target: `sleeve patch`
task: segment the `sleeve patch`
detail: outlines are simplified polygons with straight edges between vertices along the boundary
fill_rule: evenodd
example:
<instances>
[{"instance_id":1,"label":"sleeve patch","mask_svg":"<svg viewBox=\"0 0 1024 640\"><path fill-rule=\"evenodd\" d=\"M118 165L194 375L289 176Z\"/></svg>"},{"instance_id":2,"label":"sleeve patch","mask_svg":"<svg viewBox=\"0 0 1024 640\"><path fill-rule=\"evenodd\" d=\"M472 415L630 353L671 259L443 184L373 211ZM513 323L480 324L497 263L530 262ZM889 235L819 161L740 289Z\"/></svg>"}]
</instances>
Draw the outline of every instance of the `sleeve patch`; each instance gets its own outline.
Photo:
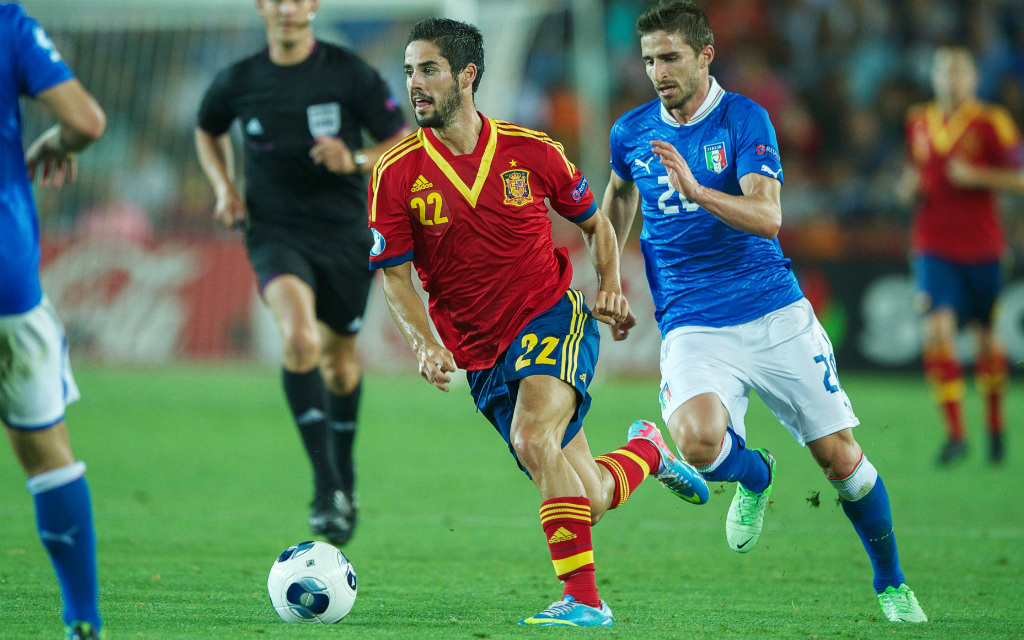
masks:
<instances>
[{"instance_id":1,"label":"sleeve patch","mask_svg":"<svg viewBox=\"0 0 1024 640\"><path fill-rule=\"evenodd\" d=\"M580 180L578 184L571 193L571 196L574 202L578 203L587 192L588 184L586 179L584 175Z\"/></svg>"},{"instance_id":2,"label":"sleeve patch","mask_svg":"<svg viewBox=\"0 0 1024 640\"><path fill-rule=\"evenodd\" d=\"M761 156L768 155L772 156L777 161L781 162L780 154L775 148L769 145L763 144L757 144L755 148L756 154Z\"/></svg>"}]
</instances>

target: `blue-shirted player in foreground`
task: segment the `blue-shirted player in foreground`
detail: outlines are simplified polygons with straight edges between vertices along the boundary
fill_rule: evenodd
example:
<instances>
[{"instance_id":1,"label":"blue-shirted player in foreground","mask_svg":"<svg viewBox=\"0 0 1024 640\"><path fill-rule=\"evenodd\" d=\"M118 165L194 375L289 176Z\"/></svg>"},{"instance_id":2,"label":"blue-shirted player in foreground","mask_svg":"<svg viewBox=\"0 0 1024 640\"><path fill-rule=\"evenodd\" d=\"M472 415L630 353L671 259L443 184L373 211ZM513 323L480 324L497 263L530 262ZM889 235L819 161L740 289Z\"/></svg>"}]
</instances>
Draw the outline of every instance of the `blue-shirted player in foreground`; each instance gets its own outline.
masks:
<instances>
[{"instance_id":1,"label":"blue-shirted player in foreground","mask_svg":"<svg viewBox=\"0 0 1024 640\"><path fill-rule=\"evenodd\" d=\"M775 459L765 450L747 448L744 415L752 388L799 443L806 446L842 499L843 508L865 546L874 569L874 588L889 621L923 622L927 620L900 568L888 497L881 478L850 432L858 422L837 376L832 346L801 291L776 238L781 222L780 194L783 177L775 133L765 109L745 97L725 92L708 72L715 53L712 29L706 15L692 3L672 2L647 11L637 22L643 61L660 98L624 114L611 132L611 177L602 208L612 221L623 247L641 195L644 225L640 241L663 342L661 352L661 401L663 417L683 457L712 481L735 481L739 484L725 523L729 546L737 552L748 553L757 542L775 475Z\"/></svg>"},{"instance_id":2,"label":"blue-shirted player in foreground","mask_svg":"<svg viewBox=\"0 0 1024 640\"><path fill-rule=\"evenodd\" d=\"M38 221L30 183L38 174L41 185L60 186L75 179L75 154L103 135L106 121L102 109L73 75L42 28L16 4L0 4L0 197L0 418L16 455L28 476L27 488L34 497L39 536L48 551L61 586L66 637L75 640L100 637L95 539L89 490L84 476L85 464L73 456L64 419L65 406L79 398L68 362L67 343L62 324L42 291L38 273L40 258ZM44 133L23 153L19 95L27 95L44 104L56 117L59 123Z\"/></svg>"}]
</instances>

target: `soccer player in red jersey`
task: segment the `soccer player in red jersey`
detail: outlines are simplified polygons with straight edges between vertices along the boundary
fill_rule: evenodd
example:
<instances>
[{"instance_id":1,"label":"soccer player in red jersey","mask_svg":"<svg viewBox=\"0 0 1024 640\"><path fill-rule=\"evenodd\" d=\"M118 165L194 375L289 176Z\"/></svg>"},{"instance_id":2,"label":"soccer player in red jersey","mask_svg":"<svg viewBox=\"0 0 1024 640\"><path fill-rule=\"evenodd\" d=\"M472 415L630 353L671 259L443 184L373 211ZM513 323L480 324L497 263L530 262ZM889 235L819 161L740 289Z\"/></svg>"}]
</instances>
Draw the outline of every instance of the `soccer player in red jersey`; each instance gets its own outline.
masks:
<instances>
[{"instance_id":1,"label":"soccer player in red jersey","mask_svg":"<svg viewBox=\"0 0 1024 640\"><path fill-rule=\"evenodd\" d=\"M1000 462L1004 455L1001 408L1008 372L1007 358L992 328L993 312L1002 281L1000 262L1004 249L1004 238L997 211L996 194L1001 191L1024 191L1024 174L1021 170L1020 135L1007 112L1001 107L983 104L976 99L977 74L970 50L958 47L942 47L935 54L932 75L935 101L912 108L908 114L906 128L911 166L904 184L906 196L917 192L921 202L913 225L912 240L914 272L925 317L924 370L935 387L947 423L948 439L937 458L940 465L960 459L967 453L961 407L964 387L962 367L955 350L958 325L974 320L978 326L977 381L986 398L991 461Z\"/></svg>"},{"instance_id":2,"label":"soccer player in red jersey","mask_svg":"<svg viewBox=\"0 0 1024 640\"><path fill-rule=\"evenodd\" d=\"M598 320L612 326L614 338L623 339L635 320L621 291L616 239L611 223L597 208L584 177L566 157L561 146L543 133L485 117L475 110L474 95L484 70L483 39L475 26L446 19L427 19L414 26L404 55L407 86L420 130L383 155L375 166L369 189L369 223L375 242L370 254L370 268L384 271L384 287L391 313L417 356L421 376L445 392L456 366L466 370L475 404L505 440L513 456L541 492L540 518L557 576L564 581L563 598L521 624L607 626L613 623L611 610L597 595L590 527L609 509L621 505L646 476L653 473L691 503L707 500L707 487L694 469L670 453L654 424L635 422L627 445L594 459L581 426L591 401L588 391L598 354ZM573 272L565 249L553 246L546 199L554 210L581 228L599 277L599 291L589 311L580 292L569 288ZM443 344L433 339L426 310L411 281L412 264L429 296L429 312Z\"/></svg>"}]
</instances>

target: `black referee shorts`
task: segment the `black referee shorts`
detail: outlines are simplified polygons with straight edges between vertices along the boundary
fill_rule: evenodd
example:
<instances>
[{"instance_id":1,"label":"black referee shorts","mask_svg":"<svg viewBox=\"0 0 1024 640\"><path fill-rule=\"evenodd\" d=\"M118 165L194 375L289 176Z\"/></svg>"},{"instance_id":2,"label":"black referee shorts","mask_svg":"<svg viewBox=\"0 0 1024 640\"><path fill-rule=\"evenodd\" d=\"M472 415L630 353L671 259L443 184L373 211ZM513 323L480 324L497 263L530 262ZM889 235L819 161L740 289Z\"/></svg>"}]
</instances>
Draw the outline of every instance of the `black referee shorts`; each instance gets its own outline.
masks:
<instances>
[{"instance_id":1,"label":"black referee shorts","mask_svg":"<svg viewBox=\"0 0 1024 640\"><path fill-rule=\"evenodd\" d=\"M354 335L361 327L374 274L368 268L369 246L329 246L320 239L304 238L282 234L254 233L252 228L246 237L246 247L250 261L257 276L261 295L266 285L277 276L288 274L296 276L310 286L314 293L316 317L338 335Z\"/></svg>"}]
</instances>

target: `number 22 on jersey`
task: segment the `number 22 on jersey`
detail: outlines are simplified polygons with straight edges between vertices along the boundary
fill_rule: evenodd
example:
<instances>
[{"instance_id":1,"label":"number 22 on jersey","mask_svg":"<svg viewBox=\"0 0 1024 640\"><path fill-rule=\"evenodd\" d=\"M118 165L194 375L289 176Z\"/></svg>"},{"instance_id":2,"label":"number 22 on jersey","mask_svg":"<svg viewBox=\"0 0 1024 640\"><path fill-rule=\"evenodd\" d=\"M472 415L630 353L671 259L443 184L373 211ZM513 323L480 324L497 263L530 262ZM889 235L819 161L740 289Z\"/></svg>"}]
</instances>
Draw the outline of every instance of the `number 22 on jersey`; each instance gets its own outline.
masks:
<instances>
[{"instance_id":1,"label":"number 22 on jersey","mask_svg":"<svg viewBox=\"0 0 1024 640\"><path fill-rule=\"evenodd\" d=\"M432 192L427 194L425 199L419 196L415 197L410 200L410 205L413 210L418 216L420 223L425 226L440 225L449 222L449 218L443 214L442 207L443 202L441 194L437 192Z\"/></svg>"}]
</instances>

